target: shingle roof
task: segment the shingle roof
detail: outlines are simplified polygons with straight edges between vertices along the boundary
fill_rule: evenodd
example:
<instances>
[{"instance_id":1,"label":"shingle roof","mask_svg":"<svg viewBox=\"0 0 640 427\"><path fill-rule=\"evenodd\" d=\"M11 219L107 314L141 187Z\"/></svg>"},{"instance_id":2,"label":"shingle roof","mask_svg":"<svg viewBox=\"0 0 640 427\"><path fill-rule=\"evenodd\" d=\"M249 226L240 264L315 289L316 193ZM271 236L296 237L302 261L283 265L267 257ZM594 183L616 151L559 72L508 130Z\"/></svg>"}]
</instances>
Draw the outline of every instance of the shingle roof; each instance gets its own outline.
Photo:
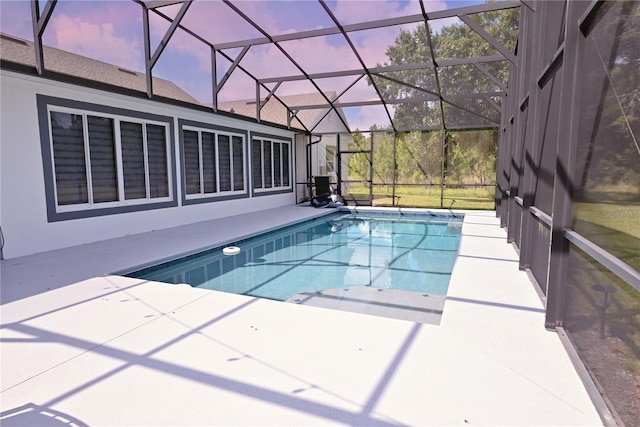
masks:
<instances>
[{"instance_id":1,"label":"shingle roof","mask_svg":"<svg viewBox=\"0 0 640 427\"><path fill-rule=\"evenodd\" d=\"M277 96L294 111L296 106L313 106L318 105L318 109L304 109L299 111L291 123L292 127L304 128L300 123L304 124L308 129L312 129L325 115L330 110L325 99L320 93L309 93L305 94ZM287 108L279 101L275 97L271 97L267 103L262 107L260 115L261 120L267 121L287 126ZM256 98L243 100L219 102L218 109L222 111L227 111L232 113L246 116L256 118ZM325 95L329 100L333 100L336 96L336 92L326 92Z\"/></svg>"},{"instance_id":2,"label":"shingle roof","mask_svg":"<svg viewBox=\"0 0 640 427\"><path fill-rule=\"evenodd\" d=\"M142 92L146 92L146 78L145 74L48 46L43 46L44 61L46 69L52 71ZM319 92L295 95L277 96L293 110L297 106L312 106L319 105L317 109L301 109L290 123L291 127L302 129L312 129L325 115L329 110L326 100ZM33 42L0 32L0 59L35 67L35 58ZM171 81L153 77L153 90L155 95L194 104L203 105ZM287 108L273 96L261 109L261 120L287 126ZM256 119L256 99L234 101L221 102L217 105L219 110ZM336 96L336 92L328 92L324 95L331 100ZM340 125L338 131L342 131L344 127Z\"/></svg>"},{"instance_id":3,"label":"shingle roof","mask_svg":"<svg viewBox=\"0 0 640 427\"><path fill-rule=\"evenodd\" d=\"M128 70L118 66L48 46L43 46L43 51L45 67L49 70L134 90L146 93L146 77L144 73ZM35 58L33 42L16 37L0 33L0 59L35 67ZM172 82L154 76L153 81L153 90L155 95L195 104L201 103Z\"/></svg>"}]
</instances>

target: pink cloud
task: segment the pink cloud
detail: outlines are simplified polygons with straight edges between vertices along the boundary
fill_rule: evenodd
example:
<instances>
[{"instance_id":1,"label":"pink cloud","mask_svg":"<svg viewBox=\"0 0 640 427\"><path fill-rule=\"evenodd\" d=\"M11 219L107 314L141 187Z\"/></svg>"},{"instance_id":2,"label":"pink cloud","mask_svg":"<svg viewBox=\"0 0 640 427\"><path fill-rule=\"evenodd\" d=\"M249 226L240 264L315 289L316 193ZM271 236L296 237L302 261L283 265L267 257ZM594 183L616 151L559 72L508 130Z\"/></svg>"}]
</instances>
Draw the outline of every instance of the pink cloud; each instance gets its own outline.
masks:
<instances>
[{"instance_id":1,"label":"pink cloud","mask_svg":"<svg viewBox=\"0 0 640 427\"><path fill-rule=\"evenodd\" d=\"M419 2L413 1L406 3L404 7L399 2L393 1L363 0L338 0L333 11L338 20L345 24L357 22L371 21L384 19L421 13ZM427 1L424 6L431 8L432 7L441 9L446 8L446 3L442 1L431 2Z\"/></svg>"},{"instance_id":2,"label":"pink cloud","mask_svg":"<svg viewBox=\"0 0 640 427\"><path fill-rule=\"evenodd\" d=\"M322 37L284 42L281 44L301 66L309 73L354 69L360 68L360 64L349 46L341 35L327 37ZM399 32L399 28L385 28L365 32L353 33L351 38L368 67L388 60L385 53L388 46L394 42ZM287 60L273 60L277 47L269 45L260 48L254 47L240 63L258 77L269 77L281 75L298 75L302 74ZM368 129L371 124L388 125L388 117L383 106L361 108L352 108L348 109L353 128ZM250 99L255 97L255 87L250 80L232 78L227 83L221 95L221 100L234 99ZM362 79L347 92L339 101L344 102L365 101L378 99L375 89L367 84L366 79ZM309 82L303 81L284 83L277 91L278 96L312 92L316 90ZM352 76L340 79L318 80L318 85L325 91L332 90L339 94L349 84L355 80L357 76ZM399 11L396 4L386 10L387 16L407 13ZM378 15L368 11L367 20L379 19ZM351 7L348 11L358 12ZM386 3L376 2L376 4L386 5ZM363 2L357 2L362 8Z\"/></svg>"},{"instance_id":3,"label":"pink cloud","mask_svg":"<svg viewBox=\"0 0 640 427\"><path fill-rule=\"evenodd\" d=\"M383 105L371 106L346 109L347 116L349 121L349 125L352 131L358 130L362 131L366 131L370 129L372 125L377 125L380 127L386 128L389 124L388 116ZM393 118L393 107L390 112Z\"/></svg>"},{"instance_id":4,"label":"pink cloud","mask_svg":"<svg viewBox=\"0 0 640 427\"><path fill-rule=\"evenodd\" d=\"M113 22L90 23L79 17L73 18L64 14L60 14L51 18L50 27L55 35L55 46L61 49L134 70L144 71L144 54L141 48L139 40L135 38L129 39L119 35L114 30Z\"/></svg>"},{"instance_id":5,"label":"pink cloud","mask_svg":"<svg viewBox=\"0 0 640 427\"><path fill-rule=\"evenodd\" d=\"M57 10L49 25L55 34L56 47L139 71L144 70L144 50L141 40L140 14L127 14L126 24L114 18L119 2L108 3L106 10L88 10L76 16ZM194 1L181 23L214 44L263 36L222 2ZM309 73L355 69L359 68L360 64L349 46L341 35L282 42L282 45L299 64ZM402 3L395 1L356 1L338 0L333 13L344 23L367 21L420 13L419 2ZM171 75L180 75L180 66L172 54L186 55L196 59L198 75L207 77L211 71L211 52L208 46L179 29L171 39L160 60L160 68L172 67ZM299 70L273 45L259 45L251 48L240 64L258 78L300 74ZM394 42L400 31L396 26L352 33L350 36L366 65L372 67L387 60L385 52L388 46ZM256 20L271 34L283 34L300 30L288 27L296 20L277 16L288 2L247 2L236 3L246 14ZM255 98L255 83L238 71L228 80L220 96L220 100ZM371 123L382 124L389 122L383 107L350 111L355 126L366 130ZM375 90L362 79L340 101L345 102L377 99ZM152 53L165 34L170 23L151 12L150 29L153 43ZM285 95L313 92L315 88L306 80L283 84L276 94ZM339 94L351 80L347 77L340 82L318 81L323 91L333 90ZM189 86L190 93L199 98L210 99L210 87L196 88L194 82L183 79L184 86ZM427 1L425 5L429 10L441 10L446 8L444 1ZM165 14L173 18L181 6L174 5L159 9ZM320 19L301 22L299 29L319 24ZM403 27L408 30L420 24L409 24Z\"/></svg>"}]
</instances>

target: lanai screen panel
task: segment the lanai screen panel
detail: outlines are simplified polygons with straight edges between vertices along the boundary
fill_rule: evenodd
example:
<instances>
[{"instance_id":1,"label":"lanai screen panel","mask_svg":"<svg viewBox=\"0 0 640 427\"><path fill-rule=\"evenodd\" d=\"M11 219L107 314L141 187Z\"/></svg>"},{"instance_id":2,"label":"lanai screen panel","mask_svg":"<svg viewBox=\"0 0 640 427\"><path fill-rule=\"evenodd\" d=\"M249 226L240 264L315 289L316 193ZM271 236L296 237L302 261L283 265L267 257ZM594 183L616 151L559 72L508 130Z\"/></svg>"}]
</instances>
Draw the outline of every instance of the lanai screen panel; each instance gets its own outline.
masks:
<instances>
[{"instance_id":1,"label":"lanai screen panel","mask_svg":"<svg viewBox=\"0 0 640 427\"><path fill-rule=\"evenodd\" d=\"M2 60L35 66L39 71L52 70L148 93L149 97L166 97L210 107L214 111L230 103L250 100L263 108L237 113L256 120L270 122L265 106L273 98L284 111L274 123L313 133L319 118L300 118L300 110L311 110L308 105L294 105L286 99L302 95L321 97L324 106L316 109L321 117L329 110L339 119L335 132L358 129L366 130L383 125L390 131L434 129L452 129L471 126L496 126L501 106L494 101L505 92L507 64L514 61L518 9L523 3L516 1L475 2L455 3L420 1L263 1L149 0L80 2L61 0L57 2L36 2L35 23L30 9L19 2L0 2L3 37L13 40L2 45ZM82 57L125 69L112 75L101 70L74 66ZM385 111L386 119L380 122L379 111ZM504 21L506 25L494 25L496 19ZM477 94L488 94L478 102ZM407 117L413 111L417 117Z\"/></svg>"}]
</instances>

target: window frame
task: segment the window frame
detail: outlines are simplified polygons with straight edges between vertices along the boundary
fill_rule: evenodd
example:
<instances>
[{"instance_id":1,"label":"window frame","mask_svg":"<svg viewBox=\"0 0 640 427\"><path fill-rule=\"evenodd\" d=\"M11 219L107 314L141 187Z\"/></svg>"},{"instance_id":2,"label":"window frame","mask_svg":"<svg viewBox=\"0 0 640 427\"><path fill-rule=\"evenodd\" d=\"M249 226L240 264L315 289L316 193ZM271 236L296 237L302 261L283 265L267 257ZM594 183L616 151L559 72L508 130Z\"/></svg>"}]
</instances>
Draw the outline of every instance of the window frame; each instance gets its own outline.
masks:
<instances>
[{"instance_id":1,"label":"window frame","mask_svg":"<svg viewBox=\"0 0 640 427\"><path fill-rule=\"evenodd\" d=\"M176 181L175 177L174 130L173 118L148 113L37 94L37 105L43 166L48 222L54 222L130 212L164 208L177 206L177 200L175 196ZM87 186L87 202L59 205L53 144L53 132L51 118L51 112L66 114L81 115L83 119L83 140ZM116 172L117 201L93 202L90 143L88 129L88 116L111 119L113 126L114 159ZM145 198L125 199L120 122L140 123L143 130L143 150L145 162ZM147 125L154 125L163 127L165 131L166 167L166 176L169 196L151 198L149 188L149 162L147 146Z\"/></svg>"},{"instance_id":2,"label":"window frame","mask_svg":"<svg viewBox=\"0 0 640 427\"><path fill-rule=\"evenodd\" d=\"M336 157L337 149L337 145L331 145L327 144L325 147L325 174L335 174L336 170L335 166L337 155Z\"/></svg>"},{"instance_id":3,"label":"window frame","mask_svg":"<svg viewBox=\"0 0 640 427\"><path fill-rule=\"evenodd\" d=\"M251 132L249 153L251 157L251 166L250 170L251 176L250 180L253 196L269 195L283 193L293 192L293 151L294 147L293 140L288 137L274 135L257 132ZM262 177L262 188L255 187L254 182L254 168L255 160L253 154L253 145L254 141L261 141L261 153L259 161L261 162L260 168ZM274 166L274 143L280 144L280 153L283 151L282 147L286 145L288 148L288 155L286 159L280 154L280 180L281 185L275 188L273 185L276 181L273 176L276 170ZM264 188L265 183L264 174L264 142L271 142L270 159L271 157L271 187ZM284 165L285 159L288 163L288 185L282 185L284 181Z\"/></svg>"},{"instance_id":4,"label":"window frame","mask_svg":"<svg viewBox=\"0 0 640 427\"><path fill-rule=\"evenodd\" d=\"M247 145L248 137L248 132L244 130L221 126L184 119L178 119L181 178L182 187L181 196L183 205L188 205L244 198L249 198L249 176L248 172L249 162L249 157ZM197 132L198 138L200 193L187 194L185 159L184 131ZM204 176L202 152L202 132L215 134L215 169L216 192L204 192ZM220 143L219 139L220 135L229 137L230 156L229 173L232 191L220 191L221 182L220 177L219 149ZM232 190L235 186L233 141L233 137L240 137L242 140L243 190Z\"/></svg>"}]
</instances>

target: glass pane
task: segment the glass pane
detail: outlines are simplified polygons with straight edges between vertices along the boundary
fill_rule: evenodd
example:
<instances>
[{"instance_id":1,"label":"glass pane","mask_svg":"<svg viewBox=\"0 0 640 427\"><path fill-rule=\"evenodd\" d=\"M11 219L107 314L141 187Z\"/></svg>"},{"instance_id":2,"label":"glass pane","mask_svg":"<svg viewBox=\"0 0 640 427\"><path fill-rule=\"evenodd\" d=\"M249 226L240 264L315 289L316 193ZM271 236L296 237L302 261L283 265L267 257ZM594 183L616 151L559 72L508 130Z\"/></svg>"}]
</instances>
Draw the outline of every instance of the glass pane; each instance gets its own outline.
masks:
<instances>
[{"instance_id":1,"label":"glass pane","mask_svg":"<svg viewBox=\"0 0 640 427\"><path fill-rule=\"evenodd\" d=\"M202 159L203 171L204 193L213 193L217 192L217 182L216 159L215 134L207 132L201 132L202 144Z\"/></svg>"},{"instance_id":2,"label":"glass pane","mask_svg":"<svg viewBox=\"0 0 640 427\"><path fill-rule=\"evenodd\" d=\"M149 182L150 198L169 197L167 150L166 137L166 129L163 125L146 125L147 133L147 143L149 175Z\"/></svg>"},{"instance_id":3,"label":"glass pane","mask_svg":"<svg viewBox=\"0 0 640 427\"><path fill-rule=\"evenodd\" d=\"M91 173L91 178L94 203L113 201L118 201L118 189L114 137L114 126L113 119L100 117L88 116L87 119L89 138Z\"/></svg>"},{"instance_id":4,"label":"glass pane","mask_svg":"<svg viewBox=\"0 0 640 427\"><path fill-rule=\"evenodd\" d=\"M200 183L200 159L198 139L198 132L193 131L183 130L183 137L184 161L184 170L186 194L197 194L201 192Z\"/></svg>"},{"instance_id":5,"label":"glass pane","mask_svg":"<svg viewBox=\"0 0 640 427\"><path fill-rule=\"evenodd\" d=\"M272 188L272 160L271 145L271 141L263 141L263 156L264 178L264 184L265 188Z\"/></svg>"},{"instance_id":6,"label":"glass pane","mask_svg":"<svg viewBox=\"0 0 640 427\"><path fill-rule=\"evenodd\" d=\"M81 203L88 203L88 197L85 154L83 132L83 119L81 115L55 112L51 112L51 121L53 145L53 154L55 166L55 174L58 205L65 205Z\"/></svg>"},{"instance_id":7,"label":"glass pane","mask_svg":"<svg viewBox=\"0 0 640 427\"><path fill-rule=\"evenodd\" d=\"M282 185L287 188L290 184L289 171L289 144L283 142L282 147L282 169L283 181Z\"/></svg>"},{"instance_id":8,"label":"glass pane","mask_svg":"<svg viewBox=\"0 0 640 427\"><path fill-rule=\"evenodd\" d=\"M243 154L244 150L243 142L243 138L236 136L232 136L233 150L233 165L234 191L244 190L244 158Z\"/></svg>"},{"instance_id":9,"label":"glass pane","mask_svg":"<svg viewBox=\"0 0 640 427\"><path fill-rule=\"evenodd\" d=\"M326 146L325 158L326 164L326 172L329 173L335 173L335 146L328 146L330 145Z\"/></svg>"},{"instance_id":10,"label":"glass pane","mask_svg":"<svg viewBox=\"0 0 640 427\"><path fill-rule=\"evenodd\" d=\"M252 164L253 186L255 188L263 188L262 165L262 141L258 140L252 140Z\"/></svg>"},{"instance_id":11,"label":"glass pane","mask_svg":"<svg viewBox=\"0 0 640 427\"><path fill-rule=\"evenodd\" d=\"M281 154L280 150L281 144L277 142L273 142L273 157L274 173L273 172L274 179L274 187L281 187Z\"/></svg>"},{"instance_id":12,"label":"glass pane","mask_svg":"<svg viewBox=\"0 0 640 427\"><path fill-rule=\"evenodd\" d=\"M144 156L143 141L142 124L138 123L120 122L122 154L125 195L126 200L135 199L146 198L145 165Z\"/></svg>"},{"instance_id":13,"label":"glass pane","mask_svg":"<svg viewBox=\"0 0 640 427\"><path fill-rule=\"evenodd\" d=\"M231 191L231 162L230 139L228 135L218 135L219 169L220 191Z\"/></svg>"}]
</instances>

